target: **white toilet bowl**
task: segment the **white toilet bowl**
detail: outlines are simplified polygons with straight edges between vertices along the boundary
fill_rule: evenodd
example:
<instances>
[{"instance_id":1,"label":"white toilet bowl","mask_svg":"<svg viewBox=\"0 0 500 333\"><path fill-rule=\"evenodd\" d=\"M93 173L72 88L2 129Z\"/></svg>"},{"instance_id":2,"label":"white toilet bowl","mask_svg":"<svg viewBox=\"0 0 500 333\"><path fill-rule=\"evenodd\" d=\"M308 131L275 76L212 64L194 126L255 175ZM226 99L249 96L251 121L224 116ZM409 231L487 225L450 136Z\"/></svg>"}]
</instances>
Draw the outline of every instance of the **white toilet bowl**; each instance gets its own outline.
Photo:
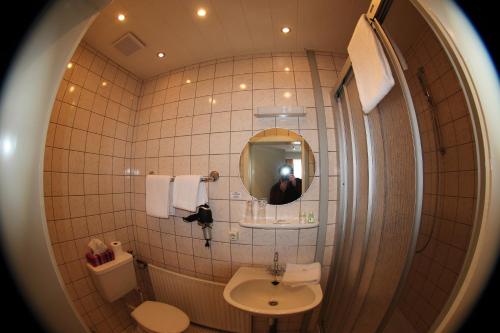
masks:
<instances>
[{"instance_id":1,"label":"white toilet bowl","mask_svg":"<svg viewBox=\"0 0 500 333\"><path fill-rule=\"evenodd\" d=\"M179 333L184 331L189 327L190 321L188 316L182 311L174 306L159 302L150 301L146 301L133 310L131 315L138 324L136 331L142 333Z\"/></svg>"},{"instance_id":2,"label":"white toilet bowl","mask_svg":"<svg viewBox=\"0 0 500 333\"><path fill-rule=\"evenodd\" d=\"M122 297L134 289L137 285L132 255L128 253L122 253L113 260L104 264L95 267L87 263L87 266L98 291L105 300L111 303ZM182 311L174 306L159 302L150 301L146 301L133 310L131 315L135 320L141 333L178 333L182 332L188 328L190 321L188 316Z\"/></svg>"}]
</instances>

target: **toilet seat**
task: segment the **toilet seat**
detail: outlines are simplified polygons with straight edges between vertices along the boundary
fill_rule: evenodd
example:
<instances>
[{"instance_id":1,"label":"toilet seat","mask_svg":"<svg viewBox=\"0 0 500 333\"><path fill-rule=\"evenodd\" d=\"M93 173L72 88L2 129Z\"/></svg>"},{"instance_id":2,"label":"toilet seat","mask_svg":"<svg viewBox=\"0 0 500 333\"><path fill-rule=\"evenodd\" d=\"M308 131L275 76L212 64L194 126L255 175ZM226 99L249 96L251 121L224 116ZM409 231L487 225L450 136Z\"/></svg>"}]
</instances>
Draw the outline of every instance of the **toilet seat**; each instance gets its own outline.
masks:
<instances>
[{"instance_id":1,"label":"toilet seat","mask_svg":"<svg viewBox=\"0 0 500 333\"><path fill-rule=\"evenodd\" d=\"M187 329L190 323L189 318L183 311L173 306L164 303L151 301L146 301L138 306L131 314L138 324L150 332L157 333L178 333Z\"/></svg>"}]
</instances>

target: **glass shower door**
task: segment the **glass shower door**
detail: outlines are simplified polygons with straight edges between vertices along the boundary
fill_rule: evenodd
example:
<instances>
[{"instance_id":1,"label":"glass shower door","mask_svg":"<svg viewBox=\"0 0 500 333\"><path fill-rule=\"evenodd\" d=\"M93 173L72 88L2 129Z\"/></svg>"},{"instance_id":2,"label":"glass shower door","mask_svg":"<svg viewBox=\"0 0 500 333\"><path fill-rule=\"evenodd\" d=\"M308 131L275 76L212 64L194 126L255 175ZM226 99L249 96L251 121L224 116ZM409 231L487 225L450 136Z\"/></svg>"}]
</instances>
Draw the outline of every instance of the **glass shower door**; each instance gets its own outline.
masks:
<instances>
[{"instance_id":1,"label":"glass shower door","mask_svg":"<svg viewBox=\"0 0 500 333\"><path fill-rule=\"evenodd\" d=\"M399 63L393 57L392 70L396 83L388 95L368 115L362 111L355 78L352 72L348 74L336 100L334 114L339 130L338 138L341 163L340 197L338 246L322 316L324 329L328 332L375 332L381 330L386 316L393 308L412 261L420 219L422 196L422 162L420 140L413 103ZM386 51L395 53L390 47Z\"/></svg>"}]
</instances>

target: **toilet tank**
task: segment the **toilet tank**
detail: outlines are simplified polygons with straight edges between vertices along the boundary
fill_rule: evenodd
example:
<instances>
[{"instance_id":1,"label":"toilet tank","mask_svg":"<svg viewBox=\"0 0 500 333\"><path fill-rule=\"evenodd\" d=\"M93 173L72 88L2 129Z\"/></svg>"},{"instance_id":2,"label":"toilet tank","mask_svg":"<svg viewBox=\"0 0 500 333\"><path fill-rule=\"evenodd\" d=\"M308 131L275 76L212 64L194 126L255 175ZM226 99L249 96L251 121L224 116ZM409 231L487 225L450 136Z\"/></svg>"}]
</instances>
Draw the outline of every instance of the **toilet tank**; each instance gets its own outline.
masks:
<instances>
[{"instance_id":1,"label":"toilet tank","mask_svg":"<svg viewBox=\"0 0 500 333\"><path fill-rule=\"evenodd\" d=\"M115 259L111 261L95 267L87 263L87 267L94 283L101 296L108 302L113 302L126 294L137 286L137 284L132 255L128 253L123 253L115 257Z\"/></svg>"}]
</instances>

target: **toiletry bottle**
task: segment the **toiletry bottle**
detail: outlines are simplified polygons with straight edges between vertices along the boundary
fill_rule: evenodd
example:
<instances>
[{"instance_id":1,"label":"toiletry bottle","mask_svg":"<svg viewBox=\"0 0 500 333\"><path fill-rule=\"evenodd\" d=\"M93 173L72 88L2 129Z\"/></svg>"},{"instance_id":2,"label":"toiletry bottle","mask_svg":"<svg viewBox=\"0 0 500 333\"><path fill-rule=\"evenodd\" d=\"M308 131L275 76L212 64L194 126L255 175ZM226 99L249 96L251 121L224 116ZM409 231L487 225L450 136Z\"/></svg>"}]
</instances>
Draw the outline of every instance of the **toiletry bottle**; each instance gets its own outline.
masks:
<instances>
[{"instance_id":1,"label":"toiletry bottle","mask_svg":"<svg viewBox=\"0 0 500 333\"><path fill-rule=\"evenodd\" d=\"M299 222L301 224L305 224L306 222L306 215L304 211L301 215L300 213Z\"/></svg>"},{"instance_id":2,"label":"toiletry bottle","mask_svg":"<svg viewBox=\"0 0 500 333\"><path fill-rule=\"evenodd\" d=\"M266 217L266 206L267 202L265 199L261 199L259 200L258 201L258 214L257 218L260 224L261 223L265 223Z\"/></svg>"},{"instance_id":3,"label":"toiletry bottle","mask_svg":"<svg viewBox=\"0 0 500 333\"><path fill-rule=\"evenodd\" d=\"M315 223L315 220L313 212L309 212L308 217L308 223Z\"/></svg>"},{"instance_id":4,"label":"toiletry bottle","mask_svg":"<svg viewBox=\"0 0 500 333\"><path fill-rule=\"evenodd\" d=\"M247 201L246 202L245 216L244 220L250 222L253 220L253 209L252 202L253 201L249 200Z\"/></svg>"}]
</instances>

